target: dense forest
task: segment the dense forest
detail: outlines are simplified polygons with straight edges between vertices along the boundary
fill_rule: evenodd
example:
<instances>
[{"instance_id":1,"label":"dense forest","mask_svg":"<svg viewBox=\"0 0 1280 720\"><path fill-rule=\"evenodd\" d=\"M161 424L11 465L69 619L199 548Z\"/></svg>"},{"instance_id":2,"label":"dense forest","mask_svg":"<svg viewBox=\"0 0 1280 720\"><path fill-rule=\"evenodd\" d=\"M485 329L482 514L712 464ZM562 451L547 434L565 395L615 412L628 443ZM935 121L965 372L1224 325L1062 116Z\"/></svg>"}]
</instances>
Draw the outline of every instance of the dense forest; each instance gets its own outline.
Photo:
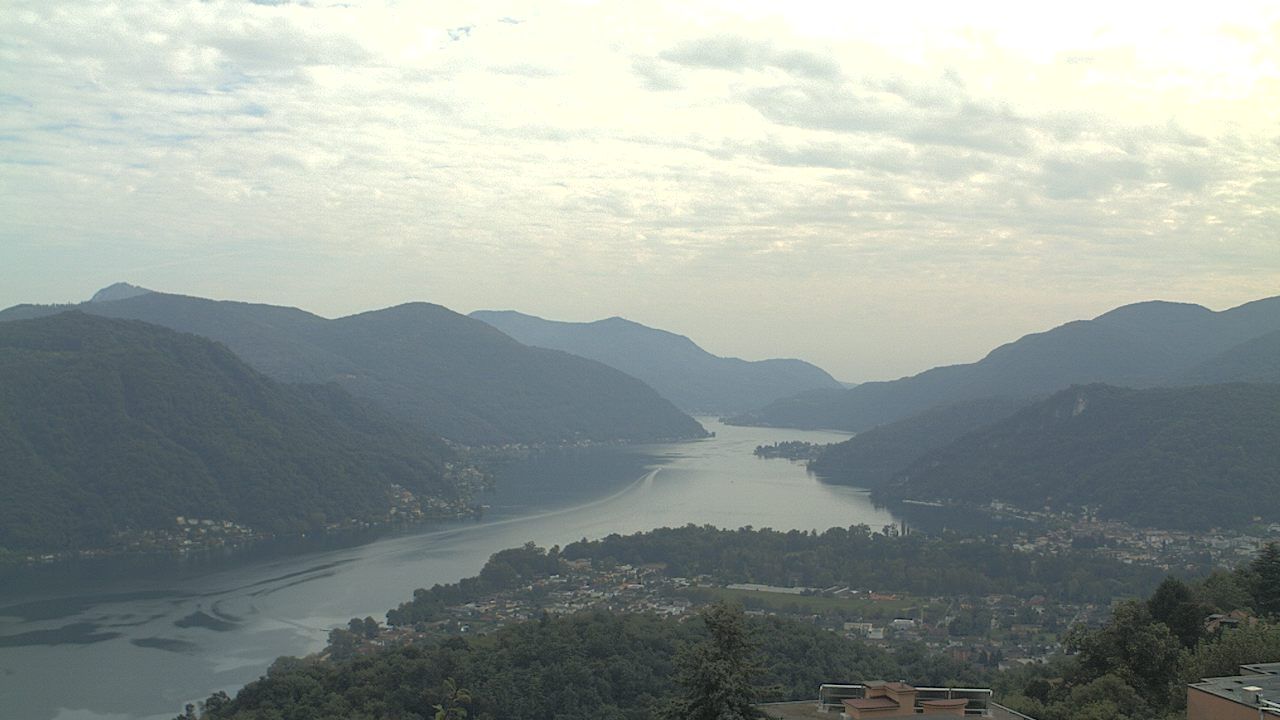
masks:
<instances>
[{"instance_id":1,"label":"dense forest","mask_svg":"<svg viewBox=\"0 0 1280 720\"><path fill-rule=\"evenodd\" d=\"M173 527L176 516L232 521L267 532L299 532L342 520L384 517L391 505L391 485L397 484L426 499L456 502L457 490L445 475L454 454L444 442L405 428L404 424L332 387L284 385L255 372L218 343L151 325L72 312L41 319L0 323L0 495L0 546L13 550L56 551L110 545L119 533Z\"/></svg>"},{"instance_id":2,"label":"dense forest","mask_svg":"<svg viewBox=\"0 0 1280 720\"><path fill-rule=\"evenodd\" d=\"M316 720L381 719L414 720L442 717L436 713L455 706L467 711L465 718L519 720L648 720L680 696L676 661L682 649L696 645L707 636L704 624L649 615L590 612L519 624L482 637L458 637L397 647L341 661L283 658L276 662L265 677L244 687L233 700L217 694L204 703L206 720ZM879 677L912 677L923 683L972 684L987 678L967 665L925 655L910 647L896 654L838 636L806 624L774 618L747 618L744 623L750 640L758 649L759 674L751 679L761 701L812 698L822 682ZM465 689L465 702L458 701L458 688Z\"/></svg>"},{"instance_id":3,"label":"dense forest","mask_svg":"<svg viewBox=\"0 0 1280 720\"><path fill-rule=\"evenodd\" d=\"M930 451L943 448L968 433L1008 417L1031 401L994 397L968 401L935 409L860 433L845 441L826 446L808 466L811 470L826 481L866 488L881 486Z\"/></svg>"},{"instance_id":4,"label":"dense forest","mask_svg":"<svg viewBox=\"0 0 1280 720\"><path fill-rule=\"evenodd\" d=\"M1240 527L1256 521L1272 522L1280 518L1280 494L1275 492L1276 468L1280 467L1280 384L1229 384L1193 387L1134 390L1098 385L1071 388L922 457L880 490L881 498L950 499L982 504L997 500L1032 509L1078 510L1083 507L1095 509L1100 517L1125 521L1138 526L1194 529Z\"/></svg>"},{"instance_id":5,"label":"dense forest","mask_svg":"<svg viewBox=\"0 0 1280 720\"><path fill-rule=\"evenodd\" d=\"M412 303L330 320L298 309L149 292L108 294L105 299L74 306L85 313L147 322L220 341L253 368L282 382L335 383L355 396L371 400L423 430L464 444L549 443L584 441L646 441L705 437L703 427L639 380L600 363L563 352L525 346L485 323L430 303ZM66 306L26 306L0 311L0 320L31 318L66 311Z\"/></svg>"}]
</instances>

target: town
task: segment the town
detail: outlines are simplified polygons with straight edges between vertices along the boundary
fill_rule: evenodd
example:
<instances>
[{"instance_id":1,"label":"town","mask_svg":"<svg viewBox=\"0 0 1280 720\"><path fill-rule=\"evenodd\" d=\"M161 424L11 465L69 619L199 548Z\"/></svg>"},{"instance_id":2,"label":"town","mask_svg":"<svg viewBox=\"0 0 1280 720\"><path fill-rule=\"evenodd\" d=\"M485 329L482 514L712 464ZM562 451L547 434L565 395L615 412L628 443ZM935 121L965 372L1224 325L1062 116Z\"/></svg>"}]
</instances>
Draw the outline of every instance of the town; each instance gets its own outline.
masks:
<instances>
[{"instance_id":1,"label":"town","mask_svg":"<svg viewBox=\"0 0 1280 720\"><path fill-rule=\"evenodd\" d=\"M1057 635L1075 623L1100 624L1110 613L1109 605L1059 603L1043 596L920 597L845 586L826 588L801 588L739 583L719 585L706 576L690 577L669 576L661 563L637 566L579 559L561 561L560 573L538 576L521 585L445 608L441 618L411 625L383 627L368 617L330 635L331 645L325 652L337 658L353 653L369 653L380 647L445 636L481 634L546 615L561 615L592 610L685 617L716 601L726 600L743 604L748 615L774 615L805 621L839 634L884 647L907 643L921 643L935 651L991 668L1006 668L1012 664L1041 661L1060 648Z\"/></svg>"}]
</instances>

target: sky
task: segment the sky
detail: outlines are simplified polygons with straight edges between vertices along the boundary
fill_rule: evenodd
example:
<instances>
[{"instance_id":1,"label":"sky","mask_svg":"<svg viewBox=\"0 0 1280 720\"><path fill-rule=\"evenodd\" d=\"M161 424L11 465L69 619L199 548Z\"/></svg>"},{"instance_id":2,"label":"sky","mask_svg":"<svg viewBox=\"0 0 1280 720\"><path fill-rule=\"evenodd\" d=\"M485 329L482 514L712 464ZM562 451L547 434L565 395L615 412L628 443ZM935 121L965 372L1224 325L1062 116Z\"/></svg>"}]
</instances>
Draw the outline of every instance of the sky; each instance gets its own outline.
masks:
<instances>
[{"instance_id":1,"label":"sky","mask_svg":"<svg viewBox=\"0 0 1280 720\"><path fill-rule=\"evenodd\" d=\"M331 317L413 301L430 301L461 311L509 308L557 320L588 321L616 315L686 335L720 356L806 358L846 381L895 378L939 365L978 360L999 343L1150 298L1198 303L1217 310L1280 293L1280 3L1031 3L643 2L164 2L92 3L9 0L0 16L0 305L77 301L118 280L175 293L296 306Z\"/></svg>"}]
</instances>

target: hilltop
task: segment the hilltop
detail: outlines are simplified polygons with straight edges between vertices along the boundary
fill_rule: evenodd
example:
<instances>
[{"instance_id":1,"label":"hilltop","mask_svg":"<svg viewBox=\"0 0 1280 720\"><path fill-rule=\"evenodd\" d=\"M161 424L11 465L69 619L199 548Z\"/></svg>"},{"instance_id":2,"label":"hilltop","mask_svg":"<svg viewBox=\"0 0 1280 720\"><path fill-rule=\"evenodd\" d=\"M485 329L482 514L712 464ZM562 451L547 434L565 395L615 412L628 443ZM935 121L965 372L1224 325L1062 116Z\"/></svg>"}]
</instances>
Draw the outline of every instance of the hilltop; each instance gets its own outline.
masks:
<instances>
[{"instance_id":1,"label":"hilltop","mask_svg":"<svg viewBox=\"0 0 1280 720\"><path fill-rule=\"evenodd\" d=\"M561 352L525 346L488 325L432 303L411 303L331 320L294 308L128 290L104 292L106 297L74 307L90 314L139 320L217 340L257 370L284 382L336 383L354 395L372 400L427 432L468 444L484 444L595 441L649 441L704 437L704 428L640 381L603 364ZM0 320L35 317L63 311L67 307L22 305L0 312Z\"/></svg>"}]
</instances>

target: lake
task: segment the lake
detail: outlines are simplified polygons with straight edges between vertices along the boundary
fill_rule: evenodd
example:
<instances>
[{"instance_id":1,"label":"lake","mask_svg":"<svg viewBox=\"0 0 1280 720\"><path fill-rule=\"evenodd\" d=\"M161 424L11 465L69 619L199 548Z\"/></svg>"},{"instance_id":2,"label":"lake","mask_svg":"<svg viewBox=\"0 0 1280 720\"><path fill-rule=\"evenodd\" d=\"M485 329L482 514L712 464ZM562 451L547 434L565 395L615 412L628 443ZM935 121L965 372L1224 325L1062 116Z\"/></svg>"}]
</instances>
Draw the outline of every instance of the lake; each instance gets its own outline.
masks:
<instances>
[{"instance_id":1,"label":"lake","mask_svg":"<svg viewBox=\"0 0 1280 720\"><path fill-rule=\"evenodd\" d=\"M541 452L502 471L484 518L375 536L330 537L269 545L229 557L189 560L129 558L38 568L0 586L0 717L18 720L125 720L175 717L185 704L221 689L231 692L262 674L276 656L306 654L323 648L329 630L353 617L383 617L386 610L410 598L414 589L476 574L491 553L533 541L544 546L688 523L804 530L864 524L876 529L897 521L887 510L875 507L863 490L822 484L797 463L753 457L754 446L780 441L836 442L848 435L783 429L730 427L703 417L714 438L688 443Z\"/></svg>"}]
</instances>

